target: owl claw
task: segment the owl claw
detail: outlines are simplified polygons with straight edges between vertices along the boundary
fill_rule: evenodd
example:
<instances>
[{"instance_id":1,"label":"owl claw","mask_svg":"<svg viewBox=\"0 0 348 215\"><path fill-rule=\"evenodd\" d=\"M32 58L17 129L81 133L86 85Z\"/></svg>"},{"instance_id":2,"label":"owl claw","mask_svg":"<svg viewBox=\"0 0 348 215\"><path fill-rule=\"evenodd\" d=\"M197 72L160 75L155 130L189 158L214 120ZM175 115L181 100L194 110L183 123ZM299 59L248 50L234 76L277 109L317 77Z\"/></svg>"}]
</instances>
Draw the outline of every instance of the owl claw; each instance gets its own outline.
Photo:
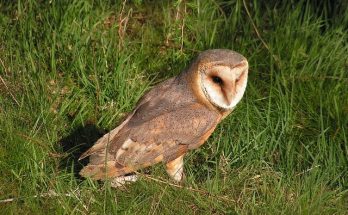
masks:
<instances>
[{"instance_id":1,"label":"owl claw","mask_svg":"<svg viewBox=\"0 0 348 215\"><path fill-rule=\"evenodd\" d=\"M183 155L171 161L166 164L166 170L168 174L175 182L179 182L180 183L185 177L185 175L183 169L183 159L184 155Z\"/></svg>"},{"instance_id":2,"label":"owl claw","mask_svg":"<svg viewBox=\"0 0 348 215\"><path fill-rule=\"evenodd\" d=\"M179 175L181 176L177 178L171 177L174 181L175 183L179 185L183 185L185 182L186 176L184 172L181 173L183 174Z\"/></svg>"}]
</instances>

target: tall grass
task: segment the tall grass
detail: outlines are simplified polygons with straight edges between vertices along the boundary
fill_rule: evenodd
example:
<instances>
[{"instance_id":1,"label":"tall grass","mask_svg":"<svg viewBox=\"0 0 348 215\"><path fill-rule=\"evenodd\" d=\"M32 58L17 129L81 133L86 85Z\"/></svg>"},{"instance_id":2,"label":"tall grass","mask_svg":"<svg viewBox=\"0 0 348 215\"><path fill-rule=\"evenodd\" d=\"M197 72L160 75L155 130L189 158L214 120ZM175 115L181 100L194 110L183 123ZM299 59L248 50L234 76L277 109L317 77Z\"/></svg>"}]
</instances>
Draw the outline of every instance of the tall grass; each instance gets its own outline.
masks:
<instances>
[{"instance_id":1,"label":"tall grass","mask_svg":"<svg viewBox=\"0 0 348 215\"><path fill-rule=\"evenodd\" d=\"M267 1L141 1L35 1L0 2L0 200L15 198L6 203L0 201L0 214L114 214L118 213L137 214L348 214L348 84L347 37L348 15L345 1L334 5L328 1L271 2ZM125 114L130 111L143 93L157 83L180 73L199 52L211 48L226 48L236 50L248 58L250 67L249 82L245 96L234 112L220 124L212 136L203 147L189 154L185 159L186 181L183 186L173 186L160 165L145 170L151 174L123 190L113 190L108 182L98 183L76 177L76 170L81 166L74 157L99 137L102 133L115 127Z\"/></svg>"}]
</instances>

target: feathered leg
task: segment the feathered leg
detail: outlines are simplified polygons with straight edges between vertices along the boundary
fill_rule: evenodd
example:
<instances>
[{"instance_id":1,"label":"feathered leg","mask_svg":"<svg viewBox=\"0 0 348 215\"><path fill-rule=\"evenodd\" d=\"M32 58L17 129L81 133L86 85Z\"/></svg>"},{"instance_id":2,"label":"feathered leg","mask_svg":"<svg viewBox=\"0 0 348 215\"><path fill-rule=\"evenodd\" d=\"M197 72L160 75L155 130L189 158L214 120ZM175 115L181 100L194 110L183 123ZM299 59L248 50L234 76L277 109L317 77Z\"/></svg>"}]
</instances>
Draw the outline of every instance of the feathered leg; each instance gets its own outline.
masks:
<instances>
[{"instance_id":1,"label":"feathered leg","mask_svg":"<svg viewBox=\"0 0 348 215\"><path fill-rule=\"evenodd\" d=\"M170 177L177 182L181 182L184 177L183 164L183 159L184 155L183 155L171 161L166 164L166 170Z\"/></svg>"}]
</instances>

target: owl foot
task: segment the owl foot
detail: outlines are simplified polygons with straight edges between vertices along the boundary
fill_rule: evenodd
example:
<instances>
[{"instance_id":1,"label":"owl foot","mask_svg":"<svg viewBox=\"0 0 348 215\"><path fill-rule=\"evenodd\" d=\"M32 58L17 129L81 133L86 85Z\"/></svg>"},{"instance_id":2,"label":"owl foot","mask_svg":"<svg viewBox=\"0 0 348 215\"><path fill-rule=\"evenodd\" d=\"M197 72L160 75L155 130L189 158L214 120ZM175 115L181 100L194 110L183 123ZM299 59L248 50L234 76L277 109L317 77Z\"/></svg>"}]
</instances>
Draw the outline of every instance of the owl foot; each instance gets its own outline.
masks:
<instances>
[{"instance_id":1,"label":"owl foot","mask_svg":"<svg viewBox=\"0 0 348 215\"><path fill-rule=\"evenodd\" d=\"M136 174L132 175L121 176L114 178L111 182L111 187L117 188L121 188L120 187L130 183L135 182L138 180L138 176Z\"/></svg>"},{"instance_id":2,"label":"owl foot","mask_svg":"<svg viewBox=\"0 0 348 215\"><path fill-rule=\"evenodd\" d=\"M184 178L185 174L184 176L183 163L183 159L184 155L183 155L171 161L166 164L166 170L170 177L176 182L181 182Z\"/></svg>"}]
</instances>

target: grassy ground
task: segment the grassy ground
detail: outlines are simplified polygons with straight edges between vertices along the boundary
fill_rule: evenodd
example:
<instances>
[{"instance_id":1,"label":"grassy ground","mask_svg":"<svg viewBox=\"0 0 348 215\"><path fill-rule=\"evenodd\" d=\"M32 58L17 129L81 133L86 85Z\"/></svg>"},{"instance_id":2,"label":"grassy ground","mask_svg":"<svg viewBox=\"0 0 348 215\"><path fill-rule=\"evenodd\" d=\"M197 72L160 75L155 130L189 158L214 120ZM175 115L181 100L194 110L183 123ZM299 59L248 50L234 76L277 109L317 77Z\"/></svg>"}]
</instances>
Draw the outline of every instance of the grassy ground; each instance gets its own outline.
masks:
<instances>
[{"instance_id":1,"label":"grassy ground","mask_svg":"<svg viewBox=\"0 0 348 215\"><path fill-rule=\"evenodd\" d=\"M13 201L0 203L1 214L240 214L348 214L348 38L347 34L348 16L346 3L332 4L327 1L272 3L268 1L185 1L159 2L138 0L125 3L109 1L34 1L0 2L0 200L16 197ZM221 123L205 145L187 156L185 165L187 178L184 188L174 187L160 164L148 170L152 178L144 178L123 190L113 190L108 183L99 183L78 178L75 173L82 165L76 161L76 156L105 132L115 127L124 114L130 111L143 92L155 84L181 72L197 53L210 48L228 48L238 51L248 58L250 66L249 82L245 96L233 114Z\"/></svg>"}]
</instances>

